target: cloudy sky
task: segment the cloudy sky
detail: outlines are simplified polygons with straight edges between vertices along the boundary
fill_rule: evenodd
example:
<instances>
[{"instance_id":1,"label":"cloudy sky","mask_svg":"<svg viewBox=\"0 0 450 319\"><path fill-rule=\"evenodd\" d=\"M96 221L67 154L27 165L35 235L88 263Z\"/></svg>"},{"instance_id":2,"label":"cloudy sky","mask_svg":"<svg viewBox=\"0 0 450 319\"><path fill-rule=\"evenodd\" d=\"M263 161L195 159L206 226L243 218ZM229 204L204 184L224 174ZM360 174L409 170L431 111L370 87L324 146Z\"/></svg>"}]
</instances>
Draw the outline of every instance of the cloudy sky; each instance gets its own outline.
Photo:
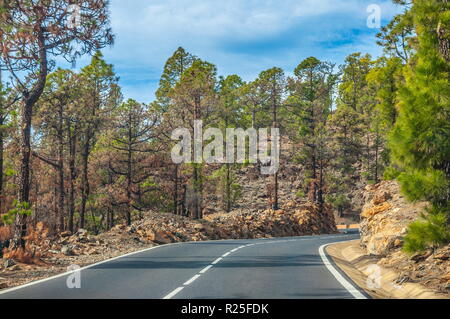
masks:
<instances>
[{"instance_id":1,"label":"cloudy sky","mask_svg":"<svg viewBox=\"0 0 450 319\"><path fill-rule=\"evenodd\" d=\"M238 74L245 80L252 80L263 70L276 66L290 73L301 60L310 56L315 56L320 59L341 63L348 54L359 51L378 56L382 53L375 43L375 35L379 30L367 27L368 16L367 9L370 4L378 4L381 8L382 25L386 24L400 9L389 0L205 0L111 0L111 20L116 39L114 46L104 50L104 54L109 63L114 63L116 73L120 76L125 98L132 98L148 103L153 99L164 64L168 57L180 46L199 57L217 65L219 75ZM84 59L78 62L77 67L83 66L88 61Z\"/></svg>"}]
</instances>

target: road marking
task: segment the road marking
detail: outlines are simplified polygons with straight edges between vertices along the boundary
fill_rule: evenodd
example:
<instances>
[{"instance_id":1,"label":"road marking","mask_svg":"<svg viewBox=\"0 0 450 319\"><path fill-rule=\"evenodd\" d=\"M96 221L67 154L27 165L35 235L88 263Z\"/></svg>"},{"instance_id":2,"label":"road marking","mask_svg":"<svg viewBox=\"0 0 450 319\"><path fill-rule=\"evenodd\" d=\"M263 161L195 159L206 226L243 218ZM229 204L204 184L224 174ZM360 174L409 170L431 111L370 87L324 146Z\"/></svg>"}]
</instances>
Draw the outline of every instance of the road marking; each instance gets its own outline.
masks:
<instances>
[{"instance_id":1,"label":"road marking","mask_svg":"<svg viewBox=\"0 0 450 319\"><path fill-rule=\"evenodd\" d=\"M82 267L80 269L71 271L64 272L60 274L38 280L32 282L8 289L0 290L0 295L15 291L24 288L42 283L48 281L73 274L73 273L82 271L102 264L130 256L146 252L155 249L171 246L187 244L194 244L213 243L228 242L235 241L235 239L225 239L223 240L211 240L199 242L180 242L162 245L155 246L132 252L101 261L93 264ZM324 237L320 235L315 236L300 236L294 239L291 239L291 241L308 240L313 240L317 238L325 239L330 237ZM164 297L163 299L170 299L181 291L185 287L179 287ZM257 244L250 244L246 245L242 245L237 248L240 249L256 245ZM223 258L219 257L211 264L214 265L221 261ZM277 241L271 242L265 242L259 244L270 243L276 243ZM340 236L334 236L335 238ZM309 237L315 237L313 238L307 238ZM344 236L349 235L345 234Z\"/></svg>"},{"instance_id":2,"label":"road marking","mask_svg":"<svg viewBox=\"0 0 450 319\"><path fill-rule=\"evenodd\" d=\"M196 244L211 243L211 242L215 243L236 241L236 239L224 239L220 240L210 240L198 242L190 241L192 242L180 242L161 245L151 247L121 255L111 258L92 264L82 267L77 270L68 271L49 277L27 283L22 285L7 289L0 290L0 295L15 291L24 288L39 284L48 281L73 274L73 273L78 272L109 262L119 259L156 249L170 246L188 244ZM242 248L247 247L244 245L238 248ZM219 257L219 262L221 259Z\"/></svg>"},{"instance_id":3,"label":"road marking","mask_svg":"<svg viewBox=\"0 0 450 319\"><path fill-rule=\"evenodd\" d=\"M252 246L256 244L252 244L250 245L246 245L235 248L222 255L222 256L218 258L209 265L203 269L197 274L183 284L183 286L187 286L189 285L200 277L202 276L200 275L205 273L224 258L230 255L231 253L236 251L242 248ZM172 298L180 292L183 288L184 287L179 287L164 297L163 299L170 299Z\"/></svg>"},{"instance_id":4,"label":"road marking","mask_svg":"<svg viewBox=\"0 0 450 319\"><path fill-rule=\"evenodd\" d=\"M206 273L209 269L213 267L212 263L211 265L210 265L206 267L202 270L201 269L200 274L202 274Z\"/></svg>"},{"instance_id":5,"label":"road marking","mask_svg":"<svg viewBox=\"0 0 450 319\"><path fill-rule=\"evenodd\" d=\"M170 299L180 292L180 291L184 289L184 287L179 287L177 288L173 291L164 297L163 299Z\"/></svg>"},{"instance_id":6,"label":"road marking","mask_svg":"<svg viewBox=\"0 0 450 319\"><path fill-rule=\"evenodd\" d=\"M287 242L294 241L313 240L311 239L298 238L296 239L287 240L269 241L265 241L260 243L256 243L244 245L233 249L218 258L209 265L203 269L197 274L182 285L187 286L189 285L200 277L215 265L228 256L232 253L240 249L257 245L266 244L284 243ZM344 287L354 296L359 299L366 299L366 297L364 296L338 273L333 267L324 253L322 249L328 245L328 244L319 248L319 252L325 265L333 274ZM171 299L183 289L183 287L178 287L173 291L162 299Z\"/></svg>"},{"instance_id":7,"label":"road marking","mask_svg":"<svg viewBox=\"0 0 450 319\"><path fill-rule=\"evenodd\" d=\"M367 298L347 280L339 273L331 263L326 255L325 251L323 250L330 244L325 244L320 247L319 250L320 257L321 257L323 262L327 268L344 288L357 299L367 299Z\"/></svg>"},{"instance_id":8,"label":"road marking","mask_svg":"<svg viewBox=\"0 0 450 319\"><path fill-rule=\"evenodd\" d=\"M189 285L201 276L198 274L197 274L183 284L184 286L188 286Z\"/></svg>"},{"instance_id":9,"label":"road marking","mask_svg":"<svg viewBox=\"0 0 450 319\"><path fill-rule=\"evenodd\" d=\"M66 276L68 276L76 272L80 272L87 269L109 262L119 259L127 257L133 255L149 251L155 249L170 246L183 244L183 242L177 242L179 243L174 243L163 245L155 246L122 255L118 256L108 259L89 265L83 267L77 270L67 271L57 275L30 282L30 283L25 284L4 290L0 290L0 295L15 291L24 288L38 284L55 279Z\"/></svg>"}]
</instances>

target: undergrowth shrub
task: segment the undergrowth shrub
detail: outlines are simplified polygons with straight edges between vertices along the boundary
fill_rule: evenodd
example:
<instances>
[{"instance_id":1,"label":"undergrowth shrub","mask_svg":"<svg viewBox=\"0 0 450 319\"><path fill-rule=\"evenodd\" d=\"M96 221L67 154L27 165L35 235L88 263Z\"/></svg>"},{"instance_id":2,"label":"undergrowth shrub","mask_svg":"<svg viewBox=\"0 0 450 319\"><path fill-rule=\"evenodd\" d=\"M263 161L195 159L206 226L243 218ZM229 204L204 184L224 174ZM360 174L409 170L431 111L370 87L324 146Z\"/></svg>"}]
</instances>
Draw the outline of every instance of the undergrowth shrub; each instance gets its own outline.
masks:
<instances>
[{"instance_id":1,"label":"undergrowth shrub","mask_svg":"<svg viewBox=\"0 0 450 319\"><path fill-rule=\"evenodd\" d=\"M49 251L51 247L51 242L48 237L49 229L42 222L38 222L36 227L31 226L29 227L27 236L24 239L26 243L24 248L20 247L16 248L5 248L3 251L3 258L8 259L13 259L19 262L27 264L43 264L41 258L49 256Z\"/></svg>"}]
</instances>

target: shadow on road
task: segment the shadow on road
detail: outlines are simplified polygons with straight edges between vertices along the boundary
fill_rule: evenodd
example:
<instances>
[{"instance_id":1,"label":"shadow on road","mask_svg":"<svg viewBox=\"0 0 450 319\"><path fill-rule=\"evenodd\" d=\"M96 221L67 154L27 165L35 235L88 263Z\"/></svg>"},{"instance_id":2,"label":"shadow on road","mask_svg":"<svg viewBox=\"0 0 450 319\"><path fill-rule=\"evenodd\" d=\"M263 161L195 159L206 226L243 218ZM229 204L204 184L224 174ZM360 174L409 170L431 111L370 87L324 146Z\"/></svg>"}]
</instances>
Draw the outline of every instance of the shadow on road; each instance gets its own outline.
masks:
<instances>
[{"instance_id":1,"label":"shadow on road","mask_svg":"<svg viewBox=\"0 0 450 319\"><path fill-rule=\"evenodd\" d=\"M134 257L124 258L119 261L111 262L93 267L90 269L191 269L202 268L211 262L214 258L189 256L190 257L166 257L162 258L158 257L154 258L146 257ZM287 256L235 256L231 259L224 259L213 267L220 268L259 268L282 267L323 266L323 263L318 255L304 254L305 255Z\"/></svg>"}]
</instances>

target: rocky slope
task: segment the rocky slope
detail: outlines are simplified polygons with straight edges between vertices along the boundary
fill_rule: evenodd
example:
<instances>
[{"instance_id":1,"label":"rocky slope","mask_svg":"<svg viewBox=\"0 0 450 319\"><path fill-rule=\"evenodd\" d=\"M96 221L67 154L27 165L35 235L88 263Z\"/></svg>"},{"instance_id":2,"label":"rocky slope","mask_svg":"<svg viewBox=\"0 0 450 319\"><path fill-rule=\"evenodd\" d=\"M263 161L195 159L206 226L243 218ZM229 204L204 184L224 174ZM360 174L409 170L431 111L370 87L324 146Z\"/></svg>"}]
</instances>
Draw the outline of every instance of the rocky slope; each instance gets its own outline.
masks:
<instances>
[{"instance_id":1,"label":"rocky slope","mask_svg":"<svg viewBox=\"0 0 450 319\"><path fill-rule=\"evenodd\" d=\"M398 273L397 283L413 282L422 284L431 289L443 293L450 293L450 245L438 249L430 250L410 256L402 252L403 239L406 234L407 226L413 221L419 218L420 214L427 205L427 202L415 203L410 203L400 194L399 185L393 181L386 181L379 184L366 187L364 194L365 204L362 211L360 228L361 236L361 246L368 255L377 256L379 265L393 269Z\"/></svg>"}]
</instances>

